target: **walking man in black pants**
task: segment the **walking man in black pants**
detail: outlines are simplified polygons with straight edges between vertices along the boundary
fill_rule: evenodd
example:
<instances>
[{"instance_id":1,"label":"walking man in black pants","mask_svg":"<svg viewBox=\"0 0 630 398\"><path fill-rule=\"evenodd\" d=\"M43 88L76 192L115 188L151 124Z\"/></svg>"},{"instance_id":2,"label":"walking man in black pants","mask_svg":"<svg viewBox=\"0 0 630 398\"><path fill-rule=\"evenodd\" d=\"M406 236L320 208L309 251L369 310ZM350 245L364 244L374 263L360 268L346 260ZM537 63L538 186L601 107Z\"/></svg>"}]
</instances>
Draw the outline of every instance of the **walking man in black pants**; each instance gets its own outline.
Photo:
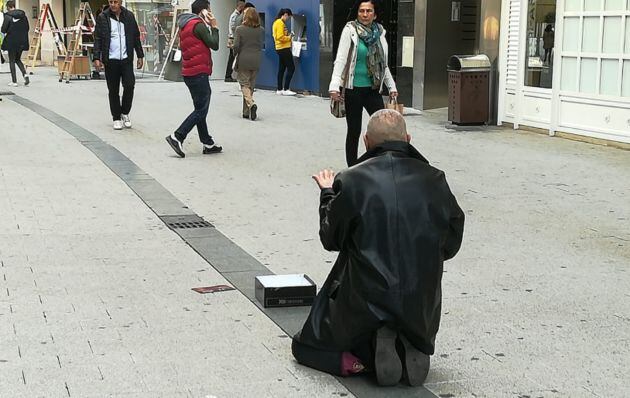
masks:
<instances>
[{"instance_id":1,"label":"walking man in black pants","mask_svg":"<svg viewBox=\"0 0 630 398\"><path fill-rule=\"evenodd\" d=\"M114 123L112 128L119 130L132 127L129 115L132 105L135 82L135 77L133 69L133 51L135 50L137 57L137 68L142 70L144 55L141 44L139 28L133 13L121 6L121 0L109 0L109 8L105 10L98 16L95 31L94 56L94 67L99 70L104 66L109 95L110 108ZM121 79L123 88L122 103L119 95Z\"/></svg>"},{"instance_id":2,"label":"walking man in black pants","mask_svg":"<svg viewBox=\"0 0 630 398\"><path fill-rule=\"evenodd\" d=\"M2 43L2 49L8 52L12 82L7 85L12 86L17 86L16 65L19 67L23 77L25 86L29 85L29 78L26 74L26 70L24 65L21 60L22 52L29 49L29 41L28 37L29 27L28 19L23 10L15 9L15 0L8 0L6 6L8 11L5 13L1 29L1 32L6 35Z\"/></svg>"}]
</instances>

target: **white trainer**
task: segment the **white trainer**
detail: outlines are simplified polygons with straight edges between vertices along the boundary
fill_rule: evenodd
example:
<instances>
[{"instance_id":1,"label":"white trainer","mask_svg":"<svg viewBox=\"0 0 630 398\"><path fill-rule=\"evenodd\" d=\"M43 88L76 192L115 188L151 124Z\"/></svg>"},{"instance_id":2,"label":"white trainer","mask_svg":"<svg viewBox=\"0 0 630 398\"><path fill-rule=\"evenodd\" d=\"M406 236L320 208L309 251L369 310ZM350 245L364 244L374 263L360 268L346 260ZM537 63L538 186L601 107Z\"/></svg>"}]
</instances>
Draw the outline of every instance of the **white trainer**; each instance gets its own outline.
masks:
<instances>
[{"instance_id":1,"label":"white trainer","mask_svg":"<svg viewBox=\"0 0 630 398\"><path fill-rule=\"evenodd\" d=\"M123 125L126 128L131 128L132 126L132 124L130 120L129 115L121 114L121 117Z\"/></svg>"},{"instance_id":2,"label":"white trainer","mask_svg":"<svg viewBox=\"0 0 630 398\"><path fill-rule=\"evenodd\" d=\"M16 83L10 82L9 81L8 86L12 87L16 87L19 85Z\"/></svg>"},{"instance_id":3,"label":"white trainer","mask_svg":"<svg viewBox=\"0 0 630 398\"><path fill-rule=\"evenodd\" d=\"M277 90L276 93L278 95L283 95L284 91L282 90Z\"/></svg>"},{"instance_id":4,"label":"white trainer","mask_svg":"<svg viewBox=\"0 0 630 398\"><path fill-rule=\"evenodd\" d=\"M115 120L113 123L113 129L116 130L122 130L123 128L123 122L120 120Z\"/></svg>"},{"instance_id":5,"label":"white trainer","mask_svg":"<svg viewBox=\"0 0 630 398\"><path fill-rule=\"evenodd\" d=\"M297 93L290 90L284 90L282 94L282 95L287 96L295 96L296 94Z\"/></svg>"}]
</instances>

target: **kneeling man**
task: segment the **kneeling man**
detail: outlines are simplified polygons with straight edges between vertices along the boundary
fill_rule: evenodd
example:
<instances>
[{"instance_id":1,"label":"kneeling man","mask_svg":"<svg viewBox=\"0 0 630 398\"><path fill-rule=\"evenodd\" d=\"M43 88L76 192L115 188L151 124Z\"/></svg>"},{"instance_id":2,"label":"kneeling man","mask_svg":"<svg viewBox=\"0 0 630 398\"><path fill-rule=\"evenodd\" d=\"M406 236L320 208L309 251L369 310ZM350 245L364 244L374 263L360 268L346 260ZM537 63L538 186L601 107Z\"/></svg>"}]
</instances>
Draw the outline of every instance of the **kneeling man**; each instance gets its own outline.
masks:
<instances>
[{"instance_id":1,"label":"kneeling man","mask_svg":"<svg viewBox=\"0 0 630 398\"><path fill-rule=\"evenodd\" d=\"M463 234L464 215L448 186L443 172L435 168L410 144L404 119L398 112L386 109L376 112L370 119L364 139L367 151L356 165L336 175L330 169L313 176L321 189L320 210L320 239L325 249L339 252L338 258L317 297L303 329L293 339L293 355L301 364L336 375L346 376L373 368L380 385L395 385L404 377L410 385L422 385L429 371L429 355L433 354L441 313L441 281L444 261L453 257L460 248Z\"/></svg>"}]
</instances>

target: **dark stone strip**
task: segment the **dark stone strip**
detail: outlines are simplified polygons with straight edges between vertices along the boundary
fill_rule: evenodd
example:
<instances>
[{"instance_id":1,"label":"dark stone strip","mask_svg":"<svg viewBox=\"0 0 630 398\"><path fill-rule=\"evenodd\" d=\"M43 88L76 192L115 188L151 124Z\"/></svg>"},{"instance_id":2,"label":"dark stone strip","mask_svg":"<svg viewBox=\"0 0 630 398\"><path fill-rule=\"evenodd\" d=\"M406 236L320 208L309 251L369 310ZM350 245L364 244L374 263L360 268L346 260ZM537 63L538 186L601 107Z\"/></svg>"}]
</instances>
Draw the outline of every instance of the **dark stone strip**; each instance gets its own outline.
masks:
<instances>
[{"instance_id":1,"label":"dark stone strip","mask_svg":"<svg viewBox=\"0 0 630 398\"><path fill-rule=\"evenodd\" d=\"M256 299L254 291L254 276L274 274L270 270L220 232L213 227L190 229L171 229L236 288L252 302L288 335L292 336L299 331L311 307L264 308ZM179 220L203 220L153 178L142 170L132 161L114 147L104 142L96 135L56 113L23 97L12 95L11 99L38 114L74 137L88 149L128 185L131 190L166 224ZM412 388L401 386L383 388L376 385L371 376L336 378L358 398L404 398L409 397L438 398L424 387Z\"/></svg>"}]
</instances>

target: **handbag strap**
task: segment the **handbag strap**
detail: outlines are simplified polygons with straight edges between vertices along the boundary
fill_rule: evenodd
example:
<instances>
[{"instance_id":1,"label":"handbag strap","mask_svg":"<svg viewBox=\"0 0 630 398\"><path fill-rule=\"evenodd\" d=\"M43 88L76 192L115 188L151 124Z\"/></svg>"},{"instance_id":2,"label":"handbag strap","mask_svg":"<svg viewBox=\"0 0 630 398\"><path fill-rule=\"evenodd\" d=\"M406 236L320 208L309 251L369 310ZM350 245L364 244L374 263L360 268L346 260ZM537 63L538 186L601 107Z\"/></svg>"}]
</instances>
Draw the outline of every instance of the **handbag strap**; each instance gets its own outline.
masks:
<instances>
[{"instance_id":1,"label":"handbag strap","mask_svg":"<svg viewBox=\"0 0 630 398\"><path fill-rule=\"evenodd\" d=\"M346 59L346 64L344 70L344 83L341 90L341 96L343 97L345 93L348 77L349 79L350 58L351 57L354 45L354 42L351 41L351 44L349 48L348 55Z\"/></svg>"}]
</instances>

